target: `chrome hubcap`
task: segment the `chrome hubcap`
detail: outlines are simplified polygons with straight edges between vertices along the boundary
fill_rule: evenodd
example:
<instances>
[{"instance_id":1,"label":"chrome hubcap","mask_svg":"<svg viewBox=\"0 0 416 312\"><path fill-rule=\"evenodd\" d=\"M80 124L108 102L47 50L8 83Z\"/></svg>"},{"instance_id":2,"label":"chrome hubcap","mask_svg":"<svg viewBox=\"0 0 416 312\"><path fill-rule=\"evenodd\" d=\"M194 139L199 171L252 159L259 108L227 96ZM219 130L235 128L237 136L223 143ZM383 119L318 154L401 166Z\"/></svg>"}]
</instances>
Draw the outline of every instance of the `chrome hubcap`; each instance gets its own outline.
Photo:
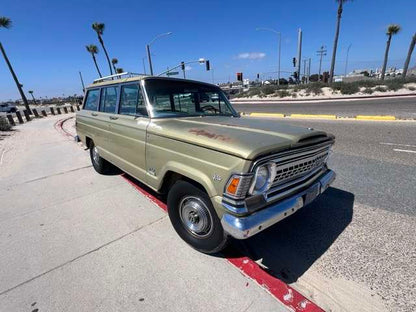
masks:
<instances>
[{"instance_id":1,"label":"chrome hubcap","mask_svg":"<svg viewBox=\"0 0 416 312\"><path fill-rule=\"evenodd\" d=\"M208 236L212 231L212 217L205 203L196 197L188 196L181 200L179 207L180 217L183 224L188 231L193 235L200 238Z\"/></svg>"},{"instance_id":2,"label":"chrome hubcap","mask_svg":"<svg viewBox=\"0 0 416 312\"><path fill-rule=\"evenodd\" d=\"M98 165L99 164L99 160L100 156L99 156L97 147L95 146L94 146L92 151L93 159L94 163Z\"/></svg>"}]
</instances>

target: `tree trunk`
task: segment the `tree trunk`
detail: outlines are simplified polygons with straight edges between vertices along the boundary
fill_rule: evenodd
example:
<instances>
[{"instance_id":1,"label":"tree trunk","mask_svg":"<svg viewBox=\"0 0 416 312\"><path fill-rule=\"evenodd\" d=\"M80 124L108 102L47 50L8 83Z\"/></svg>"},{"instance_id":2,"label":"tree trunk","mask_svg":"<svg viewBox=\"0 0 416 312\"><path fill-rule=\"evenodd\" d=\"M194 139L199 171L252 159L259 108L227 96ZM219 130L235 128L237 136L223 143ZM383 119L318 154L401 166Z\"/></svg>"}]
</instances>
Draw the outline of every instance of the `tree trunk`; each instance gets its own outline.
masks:
<instances>
[{"instance_id":1,"label":"tree trunk","mask_svg":"<svg viewBox=\"0 0 416 312\"><path fill-rule=\"evenodd\" d=\"M385 52L383 65L381 75L381 80L384 80L385 76L385 73L387 65L389 51L392 37L392 35L390 34L387 41L386 45L386 49Z\"/></svg>"},{"instance_id":2,"label":"tree trunk","mask_svg":"<svg viewBox=\"0 0 416 312\"><path fill-rule=\"evenodd\" d=\"M0 41L0 49L7 64L18 89L25 107L29 114L32 114L26 97L22 89L22 86L18 80L18 79L7 56L5 51Z\"/></svg>"},{"instance_id":3,"label":"tree trunk","mask_svg":"<svg viewBox=\"0 0 416 312\"><path fill-rule=\"evenodd\" d=\"M112 67L110 59L108 53L106 49L102 38L101 35L98 35L99 40L104 52L106 56L107 60L111 75L113 75Z\"/></svg>"},{"instance_id":4,"label":"tree trunk","mask_svg":"<svg viewBox=\"0 0 416 312\"><path fill-rule=\"evenodd\" d=\"M117 74L117 70L115 65L113 64L114 73Z\"/></svg>"},{"instance_id":5,"label":"tree trunk","mask_svg":"<svg viewBox=\"0 0 416 312\"><path fill-rule=\"evenodd\" d=\"M405 63L402 76L404 80L405 77L406 78L407 73L412 54L416 43L416 33L415 33L412 38L412 40L409 49L407 57Z\"/></svg>"},{"instance_id":6,"label":"tree trunk","mask_svg":"<svg viewBox=\"0 0 416 312\"><path fill-rule=\"evenodd\" d=\"M98 73L101 79L102 77L102 75L99 69L98 65L96 61L95 55L93 54L92 53L92 57Z\"/></svg>"},{"instance_id":7,"label":"tree trunk","mask_svg":"<svg viewBox=\"0 0 416 312\"><path fill-rule=\"evenodd\" d=\"M336 56L338 40L339 37L340 25L343 9L343 0L339 0L338 14L336 26L336 30L335 34L333 50L331 64L330 74L329 83L332 83L333 81L335 65Z\"/></svg>"}]
</instances>

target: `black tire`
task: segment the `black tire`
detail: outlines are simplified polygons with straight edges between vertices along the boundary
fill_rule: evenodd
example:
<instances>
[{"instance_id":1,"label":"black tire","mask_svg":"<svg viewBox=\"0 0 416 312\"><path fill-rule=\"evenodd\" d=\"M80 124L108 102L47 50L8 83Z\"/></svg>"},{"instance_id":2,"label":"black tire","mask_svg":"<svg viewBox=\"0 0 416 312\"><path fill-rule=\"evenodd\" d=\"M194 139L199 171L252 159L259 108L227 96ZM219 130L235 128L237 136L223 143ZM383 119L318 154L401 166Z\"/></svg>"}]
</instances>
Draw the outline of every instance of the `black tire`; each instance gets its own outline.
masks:
<instances>
[{"instance_id":1,"label":"black tire","mask_svg":"<svg viewBox=\"0 0 416 312\"><path fill-rule=\"evenodd\" d=\"M174 228L181 238L195 249L204 253L211 254L217 253L225 248L229 239L223 229L220 221L213 207L210 199L206 193L188 182L184 181L177 181L169 191L167 200L169 217ZM195 230L194 232L191 227Z\"/></svg>"},{"instance_id":2,"label":"black tire","mask_svg":"<svg viewBox=\"0 0 416 312\"><path fill-rule=\"evenodd\" d=\"M91 161L94 168L97 173L102 174L106 174L111 170L112 166L111 164L100 156L99 155L95 145L93 141L91 141L89 145L90 155Z\"/></svg>"}]
</instances>

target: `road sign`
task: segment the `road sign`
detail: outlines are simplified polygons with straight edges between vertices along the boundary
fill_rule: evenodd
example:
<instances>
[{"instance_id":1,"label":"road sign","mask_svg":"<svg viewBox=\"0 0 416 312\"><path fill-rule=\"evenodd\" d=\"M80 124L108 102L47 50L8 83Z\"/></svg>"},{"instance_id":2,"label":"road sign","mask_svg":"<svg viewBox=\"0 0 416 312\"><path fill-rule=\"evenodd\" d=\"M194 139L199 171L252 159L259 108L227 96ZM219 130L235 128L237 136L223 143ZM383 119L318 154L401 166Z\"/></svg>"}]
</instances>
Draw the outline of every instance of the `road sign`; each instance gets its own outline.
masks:
<instances>
[{"instance_id":1,"label":"road sign","mask_svg":"<svg viewBox=\"0 0 416 312\"><path fill-rule=\"evenodd\" d=\"M177 71L175 72L167 72L166 75L169 76L177 75L180 73Z\"/></svg>"}]
</instances>

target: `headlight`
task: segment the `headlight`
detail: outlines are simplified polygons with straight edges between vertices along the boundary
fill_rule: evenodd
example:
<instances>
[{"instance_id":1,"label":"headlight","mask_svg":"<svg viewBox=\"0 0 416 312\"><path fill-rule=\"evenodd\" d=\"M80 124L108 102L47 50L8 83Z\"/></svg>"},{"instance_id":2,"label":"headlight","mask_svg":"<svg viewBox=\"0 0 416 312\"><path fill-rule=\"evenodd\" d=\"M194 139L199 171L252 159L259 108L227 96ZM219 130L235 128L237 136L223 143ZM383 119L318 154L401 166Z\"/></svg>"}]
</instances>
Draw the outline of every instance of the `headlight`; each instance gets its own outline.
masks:
<instances>
[{"instance_id":1,"label":"headlight","mask_svg":"<svg viewBox=\"0 0 416 312\"><path fill-rule=\"evenodd\" d=\"M252 184L249 190L250 195L254 195L262 193L268 190L272 184L274 180L276 173L275 167L276 167L275 163L274 162L270 162L257 167Z\"/></svg>"}]
</instances>

